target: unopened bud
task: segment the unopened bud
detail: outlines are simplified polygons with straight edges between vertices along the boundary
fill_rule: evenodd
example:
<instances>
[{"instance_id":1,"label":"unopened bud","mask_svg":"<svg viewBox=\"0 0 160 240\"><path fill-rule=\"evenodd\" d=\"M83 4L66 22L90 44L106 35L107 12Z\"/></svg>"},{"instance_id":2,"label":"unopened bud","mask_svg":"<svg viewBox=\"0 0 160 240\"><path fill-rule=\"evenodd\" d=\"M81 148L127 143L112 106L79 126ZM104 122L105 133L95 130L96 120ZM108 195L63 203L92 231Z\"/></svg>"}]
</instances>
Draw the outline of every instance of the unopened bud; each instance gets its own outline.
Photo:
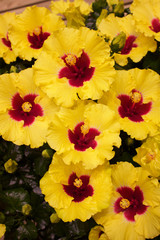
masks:
<instances>
[{"instance_id":1,"label":"unopened bud","mask_svg":"<svg viewBox=\"0 0 160 240\"><path fill-rule=\"evenodd\" d=\"M15 160L9 159L6 163L5 161L4 167L6 171L6 172L10 173L14 173L17 169L18 164Z\"/></svg>"},{"instance_id":2,"label":"unopened bud","mask_svg":"<svg viewBox=\"0 0 160 240\"><path fill-rule=\"evenodd\" d=\"M126 40L126 34L124 32L120 32L115 38L114 37L111 43L111 50L116 53L117 53L122 50L125 44Z\"/></svg>"},{"instance_id":3,"label":"unopened bud","mask_svg":"<svg viewBox=\"0 0 160 240\"><path fill-rule=\"evenodd\" d=\"M25 215L29 215L32 209L31 205L30 204L26 204L22 206L22 213Z\"/></svg>"},{"instance_id":4,"label":"unopened bud","mask_svg":"<svg viewBox=\"0 0 160 240\"><path fill-rule=\"evenodd\" d=\"M53 154L53 150L51 149L46 149L42 151L42 157L47 158L52 158Z\"/></svg>"},{"instance_id":5,"label":"unopened bud","mask_svg":"<svg viewBox=\"0 0 160 240\"><path fill-rule=\"evenodd\" d=\"M15 66L11 66L10 69L10 73L16 73L17 72L17 68Z\"/></svg>"},{"instance_id":6,"label":"unopened bud","mask_svg":"<svg viewBox=\"0 0 160 240\"><path fill-rule=\"evenodd\" d=\"M50 217L51 224L52 223L57 223L61 220L60 219L57 214L58 213L53 213Z\"/></svg>"},{"instance_id":7,"label":"unopened bud","mask_svg":"<svg viewBox=\"0 0 160 240\"><path fill-rule=\"evenodd\" d=\"M128 137L126 140L128 146L132 146L134 144L134 140L132 138Z\"/></svg>"},{"instance_id":8,"label":"unopened bud","mask_svg":"<svg viewBox=\"0 0 160 240\"><path fill-rule=\"evenodd\" d=\"M0 214L0 221L1 225L3 222L4 224L5 216L1 211Z\"/></svg>"},{"instance_id":9,"label":"unopened bud","mask_svg":"<svg viewBox=\"0 0 160 240\"><path fill-rule=\"evenodd\" d=\"M100 16L98 17L96 22L97 28L102 20L103 19L107 17L108 13L107 9L102 9Z\"/></svg>"},{"instance_id":10,"label":"unopened bud","mask_svg":"<svg viewBox=\"0 0 160 240\"><path fill-rule=\"evenodd\" d=\"M121 1L115 6L114 11L115 15L121 17L123 16L124 12L124 3L125 2Z\"/></svg>"}]
</instances>

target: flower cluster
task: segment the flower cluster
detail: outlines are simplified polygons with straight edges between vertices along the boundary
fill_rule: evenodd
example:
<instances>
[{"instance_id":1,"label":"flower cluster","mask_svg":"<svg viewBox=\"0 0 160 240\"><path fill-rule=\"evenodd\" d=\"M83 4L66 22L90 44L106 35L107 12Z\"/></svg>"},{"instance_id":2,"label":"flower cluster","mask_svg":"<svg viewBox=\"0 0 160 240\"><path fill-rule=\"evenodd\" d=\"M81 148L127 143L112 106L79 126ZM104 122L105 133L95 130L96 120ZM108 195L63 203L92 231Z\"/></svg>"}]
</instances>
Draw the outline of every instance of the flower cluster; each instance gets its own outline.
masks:
<instances>
[{"instance_id":1,"label":"flower cluster","mask_svg":"<svg viewBox=\"0 0 160 240\"><path fill-rule=\"evenodd\" d=\"M27 184L19 179L17 172L21 175L26 168L10 156L3 157L3 167L0 176L3 180L0 186L0 237L9 233L14 226L18 226L17 232L24 232L21 236L13 235L13 239L36 239L36 234L29 237L25 233L31 228L34 232L37 225L36 208L32 202L35 196L39 196L52 210L50 216L51 223L55 224L79 221L85 223L91 219L94 221L94 228L90 227L86 234L89 240L142 240L154 238L160 234L160 132L160 71L159 67L160 59L160 0L134 0L129 9L125 9L122 1L109 1L97 0L90 5L82 0L69 1L60 0L51 2L50 9L35 6L27 7L21 14L5 13L0 16L0 53L2 68L0 78L0 135L6 144L12 143L16 147L23 147L23 162L32 156L33 167L38 175L37 181L39 186L33 185L29 201L27 195L31 185L29 181L24 193L22 189ZM47 164L31 154L36 150L45 159L49 159ZM8 190L5 185L5 178L13 173L14 179L10 177ZM12 200L19 203L17 212L14 214ZM20 224L17 215L20 211L24 225ZM12 223L7 220L9 215L14 215L14 219ZM12 186L20 187L14 189L16 193L12 193ZM17 200L22 191L24 196ZM32 215L33 219L29 221Z\"/></svg>"}]
</instances>

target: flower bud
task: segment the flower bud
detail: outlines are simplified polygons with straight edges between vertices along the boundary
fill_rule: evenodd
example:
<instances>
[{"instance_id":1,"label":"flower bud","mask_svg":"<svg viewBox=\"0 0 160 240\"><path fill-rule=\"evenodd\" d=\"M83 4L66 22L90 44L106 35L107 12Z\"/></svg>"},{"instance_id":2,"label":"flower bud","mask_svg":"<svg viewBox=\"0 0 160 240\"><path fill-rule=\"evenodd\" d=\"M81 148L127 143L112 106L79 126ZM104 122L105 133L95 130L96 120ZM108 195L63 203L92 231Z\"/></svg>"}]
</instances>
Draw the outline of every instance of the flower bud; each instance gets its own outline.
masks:
<instances>
[{"instance_id":1,"label":"flower bud","mask_svg":"<svg viewBox=\"0 0 160 240\"><path fill-rule=\"evenodd\" d=\"M119 3L115 6L114 11L115 15L121 17L123 16L124 12L124 2L123 1L119 1Z\"/></svg>"},{"instance_id":2,"label":"flower bud","mask_svg":"<svg viewBox=\"0 0 160 240\"><path fill-rule=\"evenodd\" d=\"M5 216L1 211L0 213L0 223L4 223L5 217Z\"/></svg>"},{"instance_id":3,"label":"flower bud","mask_svg":"<svg viewBox=\"0 0 160 240\"><path fill-rule=\"evenodd\" d=\"M114 37L111 43L111 50L116 53L117 53L122 50L125 44L126 40L126 34L124 32L120 32L115 38Z\"/></svg>"},{"instance_id":4,"label":"flower bud","mask_svg":"<svg viewBox=\"0 0 160 240\"><path fill-rule=\"evenodd\" d=\"M22 213L25 215L29 215L32 209L31 205L30 204L26 204L22 206Z\"/></svg>"},{"instance_id":5,"label":"flower bud","mask_svg":"<svg viewBox=\"0 0 160 240\"><path fill-rule=\"evenodd\" d=\"M42 151L42 157L47 158L52 158L53 152L53 150L51 149L46 149Z\"/></svg>"},{"instance_id":6,"label":"flower bud","mask_svg":"<svg viewBox=\"0 0 160 240\"><path fill-rule=\"evenodd\" d=\"M5 161L4 167L6 171L6 172L10 173L14 173L17 169L18 164L15 160L9 159L6 163Z\"/></svg>"},{"instance_id":7,"label":"flower bud","mask_svg":"<svg viewBox=\"0 0 160 240\"><path fill-rule=\"evenodd\" d=\"M10 68L10 73L16 73L17 72L17 68L16 67L12 65Z\"/></svg>"},{"instance_id":8,"label":"flower bud","mask_svg":"<svg viewBox=\"0 0 160 240\"><path fill-rule=\"evenodd\" d=\"M60 219L57 214L58 213L53 213L50 217L51 224L52 223L57 223L61 220Z\"/></svg>"},{"instance_id":9,"label":"flower bud","mask_svg":"<svg viewBox=\"0 0 160 240\"><path fill-rule=\"evenodd\" d=\"M102 20L102 19L106 18L108 13L107 9L102 9L100 16L97 18L96 24L97 28L99 25Z\"/></svg>"}]
</instances>

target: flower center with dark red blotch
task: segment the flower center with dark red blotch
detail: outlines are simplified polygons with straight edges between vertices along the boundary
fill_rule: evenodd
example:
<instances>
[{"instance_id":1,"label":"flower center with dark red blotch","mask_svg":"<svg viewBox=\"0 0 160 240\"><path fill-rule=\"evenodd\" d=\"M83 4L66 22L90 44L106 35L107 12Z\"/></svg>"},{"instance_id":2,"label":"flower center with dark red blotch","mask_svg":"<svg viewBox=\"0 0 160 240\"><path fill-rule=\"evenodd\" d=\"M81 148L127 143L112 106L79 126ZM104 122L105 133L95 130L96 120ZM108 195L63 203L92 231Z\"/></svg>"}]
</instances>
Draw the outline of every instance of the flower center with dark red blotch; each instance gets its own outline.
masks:
<instances>
[{"instance_id":1,"label":"flower center with dark red blotch","mask_svg":"<svg viewBox=\"0 0 160 240\"><path fill-rule=\"evenodd\" d=\"M160 20L158 18L154 18L153 20L152 18L151 25L152 26L149 26L150 29L156 33L160 32Z\"/></svg>"},{"instance_id":2,"label":"flower center with dark red blotch","mask_svg":"<svg viewBox=\"0 0 160 240\"><path fill-rule=\"evenodd\" d=\"M89 128L89 126L83 122L78 123L72 132L69 128L68 133L68 135L70 142L74 144L74 146L75 150L82 151L84 151L90 147L93 149L95 149L97 145L97 143L95 139L96 136L100 135L100 132L95 128Z\"/></svg>"},{"instance_id":3,"label":"flower center with dark red blotch","mask_svg":"<svg viewBox=\"0 0 160 240\"><path fill-rule=\"evenodd\" d=\"M10 48L8 49L12 51L11 44L11 43L8 37L8 33L7 32L6 38L1 38L2 43L7 47Z\"/></svg>"},{"instance_id":4,"label":"flower center with dark red blotch","mask_svg":"<svg viewBox=\"0 0 160 240\"><path fill-rule=\"evenodd\" d=\"M12 109L8 111L8 113L13 120L19 121L23 120L24 122L24 127L32 124L37 116L43 116L43 111L42 107L38 104L34 103L35 99L38 95L34 94L30 94L26 95L22 98L19 93L17 93L13 96L12 101Z\"/></svg>"},{"instance_id":5,"label":"flower center with dark red blotch","mask_svg":"<svg viewBox=\"0 0 160 240\"><path fill-rule=\"evenodd\" d=\"M42 27L37 27L37 29L36 27L32 33L28 33L28 40L30 44L30 47L34 49L40 49L43 45L44 41L50 36L50 33L46 32L44 32L42 31Z\"/></svg>"},{"instance_id":6,"label":"flower center with dark red blotch","mask_svg":"<svg viewBox=\"0 0 160 240\"><path fill-rule=\"evenodd\" d=\"M152 102L147 103L143 103L143 101L142 94L138 91L134 89L133 89L131 93L131 95L128 95L122 94L117 97L121 102L121 106L119 106L118 111L120 115L122 118L127 117L132 121L135 122L140 122L144 121L142 117L142 115L145 115L151 110Z\"/></svg>"},{"instance_id":7,"label":"flower center with dark red blotch","mask_svg":"<svg viewBox=\"0 0 160 240\"><path fill-rule=\"evenodd\" d=\"M138 46L136 43L134 43L137 37L133 35L131 35L127 37L125 44L122 50L121 49L121 54L124 55L125 55L129 54L133 47L134 48Z\"/></svg>"},{"instance_id":8,"label":"flower center with dark red blotch","mask_svg":"<svg viewBox=\"0 0 160 240\"><path fill-rule=\"evenodd\" d=\"M143 202L144 198L143 193L139 186L136 186L134 190L131 188L127 186L124 186L119 188L118 187L117 192L121 195L116 201L114 204L114 211L117 213L123 212L124 214L124 215L128 221L135 221L134 217L136 214L140 214L138 215L145 213L147 209L147 206L143 204Z\"/></svg>"},{"instance_id":9,"label":"flower center with dark red blotch","mask_svg":"<svg viewBox=\"0 0 160 240\"><path fill-rule=\"evenodd\" d=\"M82 175L79 177L77 177L76 173L73 172L70 176L68 181L68 185L63 185L63 188L66 193L70 196L74 198L73 201L76 202L80 202L84 200L86 198L90 196L92 196L94 191L92 186L90 185L89 184L90 176L86 175Z\"/></svg>"},{"instance_id":10,"label":"flower center with dark red blotch","mask_svg":"<svg viewBox=\"0 0 160 240\"><path fill-rule=\"evenodd\" d=\"M64 77L68 79L69 80L69 84L74 87L79 87L83 86L84 82L89 81L92 77L94 73L95 69L95 67L90 67L90 60L88 55L83 51L80 57L78 57L72 54L65 54L62 58L63 60L66 65L66 67L62 68L59 73L59 78L63 78Z\"/></svg>"}]
</instances>

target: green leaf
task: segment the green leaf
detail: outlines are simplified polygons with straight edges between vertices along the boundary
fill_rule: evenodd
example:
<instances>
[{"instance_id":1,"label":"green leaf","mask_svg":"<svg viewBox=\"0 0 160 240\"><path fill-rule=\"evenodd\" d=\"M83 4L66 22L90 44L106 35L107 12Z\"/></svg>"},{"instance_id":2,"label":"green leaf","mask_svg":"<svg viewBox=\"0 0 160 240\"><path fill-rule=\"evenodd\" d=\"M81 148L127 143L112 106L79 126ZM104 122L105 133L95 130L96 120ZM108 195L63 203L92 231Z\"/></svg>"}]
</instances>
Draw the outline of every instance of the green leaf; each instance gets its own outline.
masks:
<instances>
[{"instance_id":1,"label":"green leaf","mask_svg":"<svg viewBox=\"0 0 160 240\"><path fill-rule=\"evenodd\" d=\"M17 240L19 240L28 239L26 240L36 239L38 235L37 232L37 230L34 223L30 221L28 221L25 225L25 223L21 225L17 228L16 233Z\"/></svg>"},{"instance_id":2,"label":"green leaf","mask_svg":"<svg viewBox=\"0 0 160 240\"><path fill-rule=\"evenodd\" d=\"M6 210L10 212L11 213L15 212L16 211L20 211L22 210L22 206L25 204L30 202L30 198L28 192L22 188L16 188L14 189L6 190L4 191L2 196L1 196L3 201L4 201L6 206Z\"/></svg>"},{"instance_id":3,"label":"green leaf","mask_svg":"<svg viewBox=\"0 0 160 240\"><path fill-rule=\"evenodd\" d=\"M95 0L92 4L92 8L94 12L98 12L100 14L102 10L103 9L108 7L108 5L106 1L107 0Z\"/></svg>"},{"instance_id":4,"label":"green leaf","mask_svg":"<svg viewBox=\"0 0 160 240\"><path fill-rule=\"evenodd\" d=\"M51 161L51 160L46 158L40 157L38 158L36 158L34 162L34 169L36 174L42 177L48 169L49 165Z\"/></svg>"}]
</instances>

